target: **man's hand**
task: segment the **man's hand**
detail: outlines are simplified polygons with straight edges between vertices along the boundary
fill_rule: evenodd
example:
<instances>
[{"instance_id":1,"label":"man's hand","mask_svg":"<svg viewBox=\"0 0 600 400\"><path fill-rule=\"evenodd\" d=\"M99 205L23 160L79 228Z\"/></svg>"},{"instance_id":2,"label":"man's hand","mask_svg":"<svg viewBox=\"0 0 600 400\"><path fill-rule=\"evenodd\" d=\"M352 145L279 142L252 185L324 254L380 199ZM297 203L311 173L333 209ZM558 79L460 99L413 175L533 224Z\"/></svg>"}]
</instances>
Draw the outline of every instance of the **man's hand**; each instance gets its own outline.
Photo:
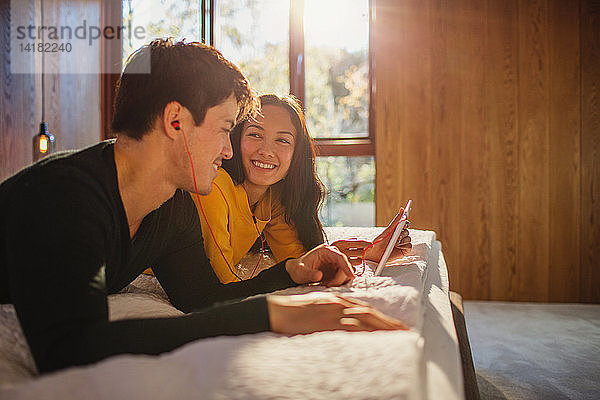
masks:
<instances>
[{"instance_id":1,"label":"man's hand","mask_svg":"<svg viewBox=\"0 0 600 400\"><path fill-rule=\"evenodd\" d=\"M368 249L365 255L365 259L376 262L379 262L390 240L380 240L389 234L390 239L398 223L400 222L403 210L402 208L400 211L382 233L372 241L377 243ZM346 255L352 265L358 265L362 263L362 252L372 243L363 240L351 239L346 239L333 242L332 245L338 248L342 253ZM412 248L411 239L408 231L409 221L407 221L394 247L390 256L390 260L402 257L408 254Z\"/></svg>"},{"instance_id":2,"label":"man's hand","mask_svg":"<svg viewBox=\"0 0 600 400\"><path fill-rule=\"evenodd\" d=\"M336 247L324 245L317 246L299 258L286 261L286 269L291 278L297 283L301 284L306 283L320 283L326 286L339 286L355 278L351 266L346 256L339 251Z\"/></svg>"},{"instance_id":3,"label":"man's hand","mask_svg":"<svg viewBox=\"0 0 600 400\"><path fill-rule=\"evenodd\" d=\"M325 294L316 298L310 294L306 295L283 296L271 295L267 297L269 316L272 332L287 334L306 334L319 331L343 330L350 331L399 330L405 330L409 328L401 322L378 311L366 303L356 300L330 294Z\"/></svg>"}]
</instances>

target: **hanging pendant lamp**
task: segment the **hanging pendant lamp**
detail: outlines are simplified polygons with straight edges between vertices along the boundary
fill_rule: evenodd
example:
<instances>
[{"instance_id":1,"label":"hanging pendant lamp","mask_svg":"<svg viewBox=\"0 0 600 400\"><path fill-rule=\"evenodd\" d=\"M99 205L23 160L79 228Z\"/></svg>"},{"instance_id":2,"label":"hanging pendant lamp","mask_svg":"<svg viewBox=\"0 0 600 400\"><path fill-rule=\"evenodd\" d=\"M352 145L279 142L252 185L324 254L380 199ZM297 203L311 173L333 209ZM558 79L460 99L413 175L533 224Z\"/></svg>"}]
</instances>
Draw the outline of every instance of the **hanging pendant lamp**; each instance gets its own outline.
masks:
<instances>
[{"instance_id":1,"label":"hanging pendant lamp","mask_svg":"<svg viewBox=\"0 0 600 400\"><path fill-rule=\"evenodd\" d=\"M42 116L38 134L33 137L33 161L35 162L55 151L55 137L48 131L48 127L45 121L45 58L43 28L42 30L42 67L41 76L42 98ZM41 12L41 26L44 27L44 0L40 0Z\"/></svg>"}]
</instances>

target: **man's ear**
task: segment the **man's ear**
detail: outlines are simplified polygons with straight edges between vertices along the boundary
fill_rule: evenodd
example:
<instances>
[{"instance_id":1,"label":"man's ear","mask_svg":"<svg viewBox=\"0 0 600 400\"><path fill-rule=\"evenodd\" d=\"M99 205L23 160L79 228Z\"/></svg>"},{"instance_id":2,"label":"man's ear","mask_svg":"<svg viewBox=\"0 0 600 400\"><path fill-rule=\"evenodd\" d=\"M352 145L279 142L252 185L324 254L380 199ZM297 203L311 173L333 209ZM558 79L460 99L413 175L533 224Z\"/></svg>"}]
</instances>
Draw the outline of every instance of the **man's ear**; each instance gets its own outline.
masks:
<instances>
[{"instance_id":1,"label":"man's ear","mask_svg":"<svg viewBox=\"0 0 600 400\"><path fill-rule=\"evenodd\" d=\"M163 114L161 120L161 128L165 135L171 139L175 139L176 137L180 136L180 131L174 128L178 125L173 123L177 121L181 121L182 116L184 107L179 103L175 101L169 103L165 106L163 110Z\"/></svg>"}]
</instances>

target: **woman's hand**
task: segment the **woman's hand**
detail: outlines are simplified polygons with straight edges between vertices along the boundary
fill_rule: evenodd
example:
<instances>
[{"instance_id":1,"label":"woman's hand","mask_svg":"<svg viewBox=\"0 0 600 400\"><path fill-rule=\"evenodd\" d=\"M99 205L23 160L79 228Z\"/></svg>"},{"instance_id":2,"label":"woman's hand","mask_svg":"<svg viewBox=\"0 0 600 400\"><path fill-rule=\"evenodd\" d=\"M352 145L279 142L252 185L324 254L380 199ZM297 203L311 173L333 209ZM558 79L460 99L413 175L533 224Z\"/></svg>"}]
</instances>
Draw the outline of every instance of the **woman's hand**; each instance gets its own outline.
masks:
<instances>
[{"instance_id":1,"label":"woman's hand","mask_svg":"<svg viewBox=\"0 0 600 400\"><path fill-rule=\"evenodd\" d=\"M405 330L409 328L401 322L378 311L366 303L356 300L332 294L325 294L316 298L309 294L305 295L283 296L271 295L267 297L270 325L273 332L288 334L306 334L319 331L343 330L350 331L399 330Z\"/></svg>"},{"instance_id":2,"label":"woman's hand","mask_svg":"<svg viewBox=\"0 0 600 400\"><path fill-rule=\"evenodd\" d=\"M355 278L351 266L346 256L339 251L336 247L324 245L318 246L306 253L302 257L295 259L291 259L286 262L286 269L291 278L297 283L301 284L306 283L320 283L326 286L339 286Z\"/></svg>"},{"instance_id":3,"label":"woman's hand","mask_svg":"<svg viewBox=\"0 0 600 400\"><path fill-rule=\"evenodd\" d=\"M397 225L400 223L404 210L402 207L399 212L383 232L374 239L375 245L368 249L366 253L365 258L378 263L381 259ZM395 244L389 259L399 258L409 254L412 248L411 238L409 234L408 227L411 221L407 221L399 236L398 240ZM389 234L391 236L386 240L380 240Z\"/></svg>"},{"instance_id":4,"label":"woman's hand","mask_svg":"<svg viewBox=\"0 0 600 400\"><path fill-rule=\"evenodd\" d=\"M373 241L374 245L368 249L365 255L365 259L376 262L380 261L392 235L397 225L400 222L403 211L402 207L399 212L392 221L381 234L376 237ZM349 260L352 265L358 265L362 263L362 256L364 249L368 247L371 243L363 240L351 239L345 239L333 242L332 245L338 248ZM412 246L411 239L408 231L409 221L407 221L399 236L398 240L394 247L389 259L401 258L411 252ZM381 240L387 235L391 237L387 240Z\"/></svg>"}]
</instances>

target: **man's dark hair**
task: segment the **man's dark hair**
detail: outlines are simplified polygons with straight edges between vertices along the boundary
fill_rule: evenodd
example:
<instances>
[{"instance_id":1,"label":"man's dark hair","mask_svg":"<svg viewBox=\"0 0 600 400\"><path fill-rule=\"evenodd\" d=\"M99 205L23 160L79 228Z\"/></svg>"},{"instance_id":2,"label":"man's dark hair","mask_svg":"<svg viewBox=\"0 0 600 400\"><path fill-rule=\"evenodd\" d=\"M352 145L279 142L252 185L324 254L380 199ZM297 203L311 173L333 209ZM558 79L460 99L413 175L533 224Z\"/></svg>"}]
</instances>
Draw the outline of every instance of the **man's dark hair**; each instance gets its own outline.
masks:
<instances>
[{"instance_id":1,"label":"man's dark hair","mask_svg":"<svg viewBox=\"0 0 600 400\"><path fill-rule=\"evenodd\" d=\"M112 132L120 133L139 140L143 135L151 130L157 117L161 117L165 106L172 101L177 101L190 111L196 125L201 125L208 109L220 104L233 93L238 103L238 120L254 113L259 103L254 92L243 73L233 64L224 58L219 51L212 47L198 42L175 42L172 38L155 40L136 51L129 59L126 67L120 78L117 88L112 125ZM149 73L143 70L149 65Z\"/></svg>"}]
</instances>

